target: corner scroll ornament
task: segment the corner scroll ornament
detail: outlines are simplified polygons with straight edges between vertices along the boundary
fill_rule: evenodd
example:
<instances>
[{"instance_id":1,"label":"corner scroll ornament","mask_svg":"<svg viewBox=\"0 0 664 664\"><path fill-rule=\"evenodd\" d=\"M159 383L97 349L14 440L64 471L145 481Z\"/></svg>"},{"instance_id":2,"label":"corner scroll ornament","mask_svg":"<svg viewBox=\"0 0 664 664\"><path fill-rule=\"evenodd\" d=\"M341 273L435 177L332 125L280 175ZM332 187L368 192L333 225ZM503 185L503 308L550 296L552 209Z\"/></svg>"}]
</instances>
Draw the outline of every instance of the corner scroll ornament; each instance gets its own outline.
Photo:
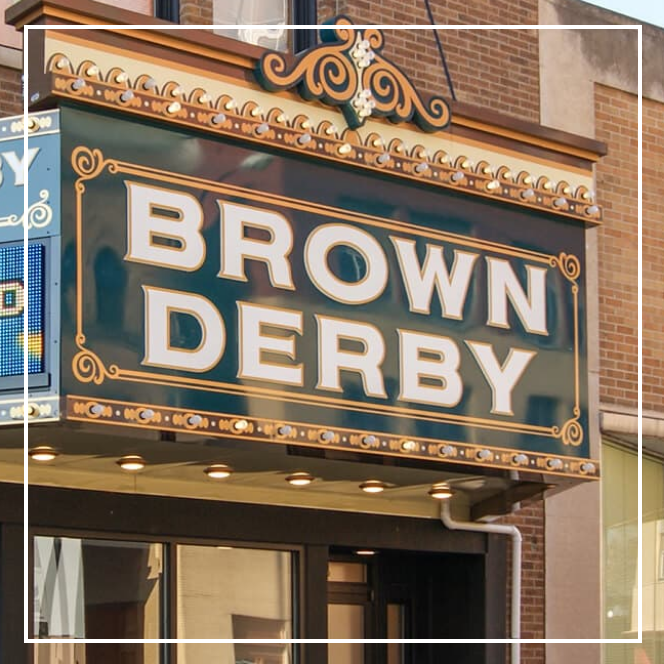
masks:
<instances>
[{"instance_id":1,"label":"corner scroll ornament","mask_svg":"<svg viewBox=\"0 0 664 664\"><path fill-rule=\"evenodd\" d=\"M561 252L555 260L563 276L574 285L575 285L581 274L581 265L579 259L572 254Z\"/></svg>"},{"instance_id":2,"label":"corner scroll ornament","mask_svg":"<svg viewBox=\"0 0 664 664\"><path fill-rule=\"evenodd\" d=\"M385 37L379 29L358 30L346 16L335 18L333 26L321 30L322 44L305 52L291 65L282 53L271 51L264 54L258 64L256 74L261 85L270 92L287 90L297 86L302 97L308 100L317 99L327 104L340 107L350 128L357 129L371 116L385 117L394 122L414 121L424 131L432 132L443 129L449 124L451 115L447 102L441 97L431 97L427 102L423 101L403 71L381 55Z\"/></svg>"},{"instance_id":3,"label":"corner scroll ornament","mask_svg":"<svg viewBox=\"0 0 664 664\"><path fill-rule=\"evenodd\" d=\"M53 211L48 202L50 194L48 190L42 189L39 193L39 200L35 202L27 208L26 214L19 216L14 214L4 217L0 217L0 228L11 226L20 226L27 223L28 229L42 229L48 226L51 222L53 218Z\"/></svg>"}]
</instances>

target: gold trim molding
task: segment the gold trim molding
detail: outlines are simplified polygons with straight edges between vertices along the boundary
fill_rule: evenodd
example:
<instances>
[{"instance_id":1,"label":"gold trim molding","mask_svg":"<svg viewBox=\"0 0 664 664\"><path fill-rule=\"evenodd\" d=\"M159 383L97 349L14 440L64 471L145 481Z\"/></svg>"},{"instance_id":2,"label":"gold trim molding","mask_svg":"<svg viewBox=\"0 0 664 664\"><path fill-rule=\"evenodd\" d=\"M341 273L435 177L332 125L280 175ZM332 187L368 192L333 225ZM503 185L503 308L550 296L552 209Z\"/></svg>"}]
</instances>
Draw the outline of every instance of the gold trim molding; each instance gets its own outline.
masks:
<instances>
[{"instance_id":1,"label":"gold trim molding","mask_svg":"<svg viewBox=\"0 0 664 664\"><path fill-rule=\"evenodd\" d=\"M187 91L173 79L161 85L146 72L132 78L120 67L112 67L104 72L91 60L84 60L75 66L64 53L54 53L48 61L47 69L52 75L52 91L58 96L195 129L326 160L524 207L553 213L589 224L601 223L602 209L594 203L591 191L584 185L574 186L564 180L555 182L545 175L536 176L525 170L514 172L507 166L482 159L475 161L465 154L451 154L444 149L432 150L421 144L408 146L399 138L386 139L377 131L366 132L365 136L350 128L340 130L328 119L316 123L303 112L291 118L277 105L281 98L274 96L275 105L267 110L251 99L240 105L227 93L213 99L201 86Z\"/></svg>"},{"instance_id":2,"label":"gold trim molding","mask_svg":"<svg viewBox=\"0 0 664 664\"><path fill-rule=\"evenodd\" d=\"M186 433L196 432L208 437L245 440L356 452L386 456L427 460L443 460L448 464L482 466L489 468L590 480L599 480L599 462L594 460L513 449L493 447L452 441L412 438L383 432L363 433L341 427L322 428L316 425L250 416L244 416L105 399L69 395L66 399L66 420L152 430Z\"/></svg>"}]
</instances>

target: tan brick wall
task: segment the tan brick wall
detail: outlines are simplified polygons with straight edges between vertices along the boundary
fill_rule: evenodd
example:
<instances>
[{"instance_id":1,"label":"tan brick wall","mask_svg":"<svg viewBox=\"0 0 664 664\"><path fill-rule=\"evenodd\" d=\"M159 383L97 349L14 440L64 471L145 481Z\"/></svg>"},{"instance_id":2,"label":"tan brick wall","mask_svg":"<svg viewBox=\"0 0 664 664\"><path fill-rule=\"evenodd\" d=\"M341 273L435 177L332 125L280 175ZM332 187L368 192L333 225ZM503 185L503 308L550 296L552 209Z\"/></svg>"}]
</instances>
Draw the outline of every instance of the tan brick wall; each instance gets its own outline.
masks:
<instances>
[{"instance_id":1,"label":"tan brick wall","mask_svg":"<svg viewBox=\"0 0 664 664\"><path fill-rule=\"evenodd\" d=\"M644 408L660 412L664 410L664 208L664 104L645 99L643 103L643 398Z\"/></svg>"},{"instance_id":2,"label":"tan brick wall","mask_svg":"<svg viewBox=\"0 0 664 664\"><path fill-rule=\"evenodd\" d=\"M600 396L602 403L622 406L635 407L637 398L637 187L637 101L634 95L597 84L595 91L596 133L598 139L608 144L609 154L600 161L597 167L597 195L604 207L604 222L598 236L599 267Z\"/></svg>"},{"instance_id":3,"label":"tan brick wall","mask_svg":"<svg viewBox=\"0 0 664 664\"><path fill-rule=\"evenodd\" d=\"M17 70L2 66L0 66L0 117L4 117L8 116L21 114L23 112L21 92L22 85L21 83L20 74Z\"/></svg>"},{"instance_id":4,"label":"tan brick wall","mask_svg":"<svg viewBox=\"0 0 664 664\"><path fill-rule=\"evenodd\" d=\"M181 0L180 5L180 21L182 24L197 25L213 25L213 9L212 0Z\"/></svg>"},{"instance_id":5,"label":"tan brick wall","mask_svg":"<svg viewBox=\"0 0 664 664\"><path fill-rule=\"evenodd\" d=\"M539 123L539 42L536 30L487 30L439 30L458 101L486 107ZM403 69L419 89L451 98L432 29L386 31L386 44L384 52L392 61ZM437 24L538 24L538 4L536 0L524 0L469 3L463 0L432 0L431 7ZM319 22L339 13L348 14L357 24L414 24L428 26L429 22L423 3L410 0L323 0L319 6Z\"/></svg>"}]
</instances>

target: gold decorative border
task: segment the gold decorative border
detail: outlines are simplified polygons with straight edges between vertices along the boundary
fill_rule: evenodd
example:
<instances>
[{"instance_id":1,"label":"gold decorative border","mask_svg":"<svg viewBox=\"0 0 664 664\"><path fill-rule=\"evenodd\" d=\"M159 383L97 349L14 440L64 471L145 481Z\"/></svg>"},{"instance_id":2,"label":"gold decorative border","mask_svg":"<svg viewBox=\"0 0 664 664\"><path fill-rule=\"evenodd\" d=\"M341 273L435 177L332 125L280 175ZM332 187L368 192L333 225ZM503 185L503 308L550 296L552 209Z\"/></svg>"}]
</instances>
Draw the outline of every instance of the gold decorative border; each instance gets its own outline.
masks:
<instances>
[{"instance_id":1,"label":"gold decorative border","mask_svg":"<svg viewBox=\"0 0 664 664\"><path fill-rule=\"evenodd\" d=\"M132 79L121 69L115 66L104 74L91 60L85 60L75 67L63 53L56 53L49 59L47 70L53 74L53 92L58 95L144 117L165 121L222 136L231 136L252 142L385 174L537 210L550 212L590 224L601 223L602 209L593 202L593 195L585 185L574 187L564 180L555 183L545 175L535 176L525 170L514 174L506 165L495 165L486 160L474 162L464 154L452 155L441 149L431 153L421 143L408 147L399 137L386 141L376 132L369 132L364 137L352 129L339 130L330 120L323 120L315 127L310 118L302 113L290 119L278 106L265 110L252 100L239 107L231 96L224 94L213 100L200 86L187 93L175 80L161 86L147 73Z\"/></svg>"},{"instance_id":2,"label":"gold decorative border","mask_svg":"<svg viewBox=\"0 0 664 664\"><path fill-rule=\"evenodd\" d=\"M575 256L564 252L558 256L518 248L432 229L424 229L410 224L277 195L257 192L240 187L169 172L154 168L106 158L100 149L79 146L72 152L71 163L78 176L74 184L76 195L76 247L77 269L76 310L76 333L75 342L78 350L72 361L72 371L79 382L100 385L107 379L193 389L237 395L253 395L260 398L340 409L393 417L410 416L421 420L471 426L484 429L531 434L559 439L566 445L579 446L583 441L584 433L579 421L581 413L580 406L578 287L577 281L581 274L580 260ZM86 338L83 327L83 266L82 243L83 221L83 198L86 191L86 182L96 178L106 170L113 175L126 174L218 193L268 203L399 231L527 259L559 269L570 285L574 304L574 389L575 399L572 416L560 426L541 426L407 408L360 402L311 394L303 394L270 388L249 387L244 385L141 371L123 369L114 364L107 367L101 358L86 346Z\"/></svg>"},{"instance_id":3,"label":"gold decorative border","mask_svg":"<svg viewBox=\"0 0 664 664\"><path fill-rule=\"evenodd\" d=\"M450 464L483 466L488 468L596 480L600 477L599 461L516 449L399 435L381 432L362 433L342 427L324 427L303 423L265 418L168 407L105 399L94 400L88 397L69 395L66 400L66 420L181 433L197 432L206 436L357 452L402 458L443 461Z\"/></svg>"}]
</instances>

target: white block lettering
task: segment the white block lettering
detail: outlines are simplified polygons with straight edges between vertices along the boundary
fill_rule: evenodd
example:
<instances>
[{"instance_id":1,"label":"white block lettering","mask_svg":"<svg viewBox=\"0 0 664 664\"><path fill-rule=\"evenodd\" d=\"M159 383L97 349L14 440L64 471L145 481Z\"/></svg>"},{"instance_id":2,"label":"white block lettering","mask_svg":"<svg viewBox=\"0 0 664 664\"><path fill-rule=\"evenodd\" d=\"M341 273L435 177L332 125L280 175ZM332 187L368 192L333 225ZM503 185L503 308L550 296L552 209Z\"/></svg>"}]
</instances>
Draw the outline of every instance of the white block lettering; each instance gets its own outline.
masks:
<instances>
[{"instance_id":1,"label":"white block lettering","mask_svg":"<svg viewBox=\"0 0 664 664\"><path fill-rule=\"evenodd\" d=\"M434 288L436 289L444 318L461 320L474 265L478 257L477 254L455 250L452 270L449 274L443 255L443 247L427 244L424 263L421 267L416 252L416 242L391 236L390 239L395 248L404 283L412 312L430 315L431 303Z\"/></svg>"},{"instance_id":2,"label":"white block lettering","mask_svg":"<svg viewBox=\"0 0 664 664\"><path fill-rule=\"evenodd\" d=\"M142 286L145 296L145 357L142 364L201 373L211 370L219 361L225 349L226 337L224 322L216 307L206 298L200 295L145 286ZM171 345L171 333L170 326L172 313L184 314L195 318L201 329L201 340L198 346L192 349L176 348Z\"/></svg>"},{"instance_id":3,"label":"white block lettering","mask_svg":"<svg viewBox=\"0 0 664 664\"><path fill-rule=\"evenodd\" d=\"M149 264L186 271L194 271L201 267L205 259L206 250L204 240L200 232L203 222L203 212L197 199L190 194L179 191L173 191L129 181L125 181L127 192L127 226L128 249L125 259L130 261Z\"/></svg>"},{"instance_id":4,"label":"white block lettering","mask_svg":"<svg viewBox=\"0 0 664 664\"><path fill-rule=\"evenodd\" d=\"M303 364L293 365L264 360L263 352L286 356L291 360L295 360L295 335L281 336L267 334L264 330L265 326L293 331L302 334L303 328L303 312L254 305L244 302L238 302L239 318L239 364L238 379L253 379L298 385L303 385Z\"/></svg>"},{"instance_id":5,"label":"white block lettering","mask_svg":"<svg viewBox=\"0 0 664 664\"><path fill-rule=\"evenodd\" d=\"M308 237L305 248L305 265L310 278L320 291L332 299L347 304L356 305L370 302L378 298L383 292L387 284L388 276L388 262L380 244L372 235L355 227L341 224L327 224L316 228ZM328 254L335 246L344 245L350 247L363 256L366 273L359 281L353 282L342 281L329 269Z\"/></svg>"},{"instance_id":6,"label":"white block lettering","mask_svg":"<svg viewBox=\"0 0 664 664\"><path fill-rule=\"evenodd\" d=\"M503 259L487 257L488 273L488 303L489 309L488 324L496 327L509 328L507 305L508 297L511 302L524 327L529 332L548 336L546 310L546 269L529 265L525 266L528 281L527 296L509 262Z\"/></svg>"},{"instance_id":7,"label":"white block lettering","mask_svg":"<svg viewBox=\"0 0 664 664\"><path fill-rule=\"evenodd\" d=\"M318 347L319 365L319 376L316 388L340 392L342 391L340 373L343 370L361 374L365 393L369 396L385 398L386 396L381 366L385 356L385 342L379 330L373 325L317 315L319 343ZM342 350L339 343L343 340L359 343L362 347L362 351Z\"/></svg>"},{"instance_id":8,"label":"white block lettering","mask_svg":"<svg viewBox=\"0 0 664 664\"><path fill-rule=\"evenodd\" d=\"M501 366L496 356L492 345L488 343L465 341L471 351L484 375L492 391L492 413L504 415L513 415L512 404L512 392L528 365L537 353L532 351L511 348L507 357Z\"/></svg>"},{"instance_id":9,"label":"white block lettering","mask_svg":"<svg viewBox=\"0 0 664 664\"><path fill-rule=\"evenodd\" d=\"M279 213L236 204L218 201L221 217L221 259L219 277L240 281L248 281L245 271L245 259L251 259L263 262L267 265L270 281L273 286L282 289L294 290L289 259L293 244L293 232L288 220ZM268 240L246 237L246 231L249 227L266 233L270 236Z\"/></svg>"},{"instance_id":10,"label":"white block lettering","mask_svg":"<svg viewBox=\"0 0 664 664\"><path fill-rule=\"evenodd\" d=\"M399 329L401 375L399 400L437 405L447 407L455 407L460 401L463 394L463 383L459 374L460 356L458 348L452 339L445 337L425 334ZM423 384L422 379L432 380L436 384ZM423 357L423 353L434 355L434 359Z\"/></svg>"},{"instance_id":11,"label":"white block lettering","mask_svg":"<svg viewBox=\"0 0 664 664\"><path fill-rule=\"evenodd\" d=\"M15 151L2 152L1 155L14 173L14 186L24 186L24 157L19 158ZM29 169L38 153L41 148L34 147L28 148L27 157L27 168ZM2 183L3 179L2 171L0 167L0 184Z\"/></svg>"}]
</instances>

